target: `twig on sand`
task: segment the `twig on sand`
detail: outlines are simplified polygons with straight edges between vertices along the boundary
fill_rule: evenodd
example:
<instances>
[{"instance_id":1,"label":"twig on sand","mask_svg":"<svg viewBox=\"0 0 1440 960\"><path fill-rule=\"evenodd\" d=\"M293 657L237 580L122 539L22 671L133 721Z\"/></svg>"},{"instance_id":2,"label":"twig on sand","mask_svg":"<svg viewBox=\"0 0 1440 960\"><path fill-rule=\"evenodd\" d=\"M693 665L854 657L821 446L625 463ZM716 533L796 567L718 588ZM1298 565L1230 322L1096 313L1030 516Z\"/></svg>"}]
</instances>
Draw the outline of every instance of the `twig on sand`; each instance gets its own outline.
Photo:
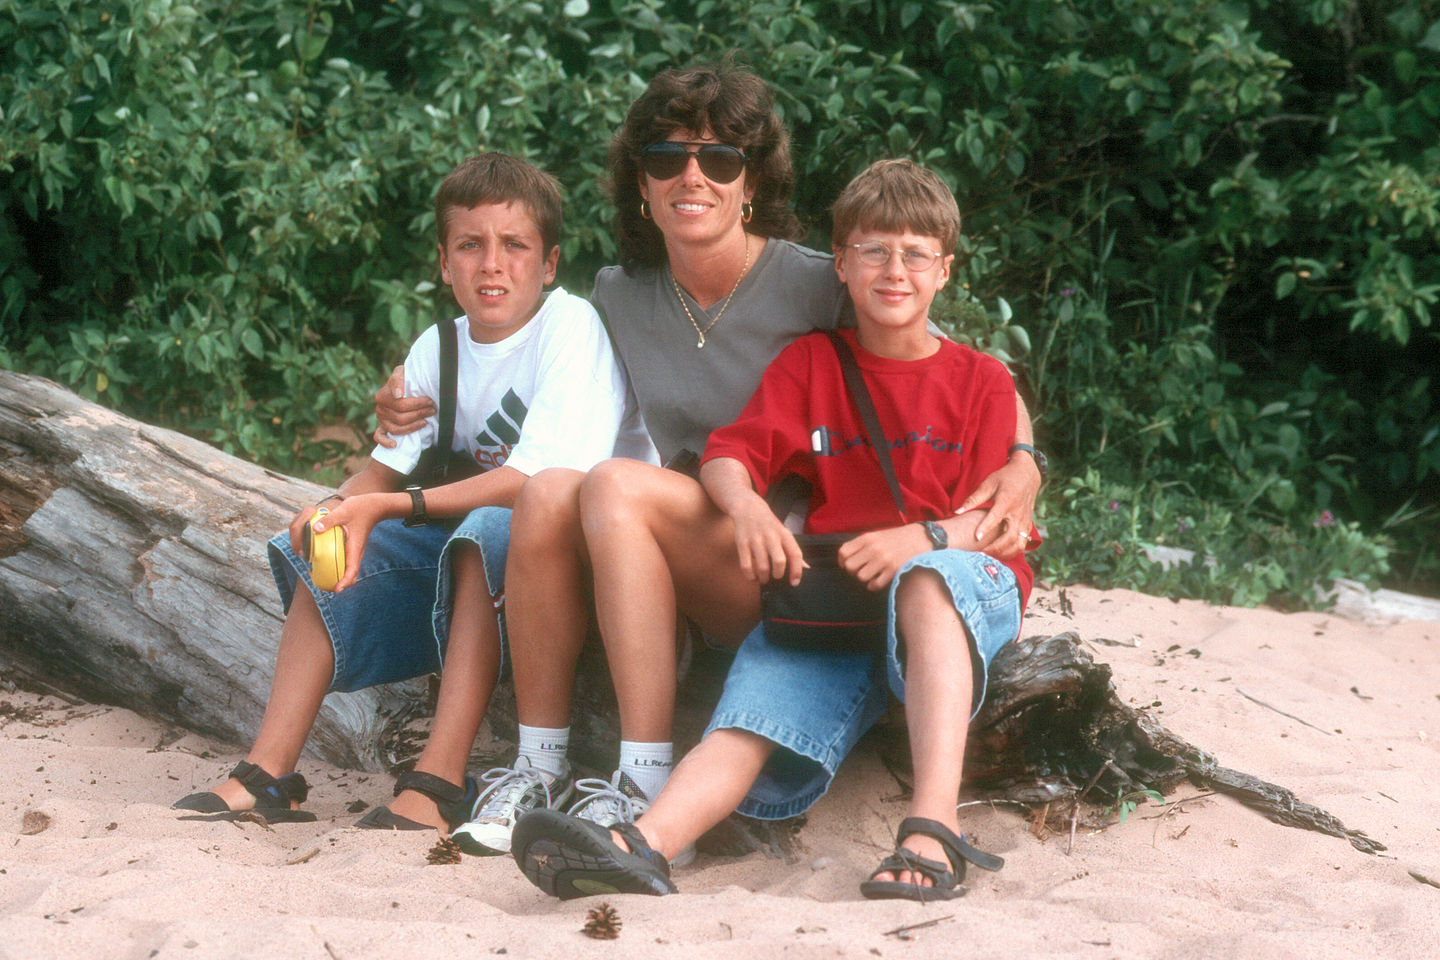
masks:
<instances>
[{"instance_id":1,"label":"twig on sand","mask_svg":"<svg viewBox=\"0 0 1440 960\"><path fill-rule=\"evenodd\" d=\"M1180 809L1185 804L1197 800L1215 796L1213 791L1180 799L1167 804L1161 812L1148 818L1157 820L1152 836L1152 847L1155 847L1159 827L1164 819Z\"/></svg>"},{"instance_id":2,"label":"twig on sand","mask_svg":"<svg viewBox=\"0 0 1440 960\"><path fill-rule=\"evenodd\" d=\"M1296 721L1306 726L1316 730L1328 736L1333 734L1329 731L1319 727L1299 717L1289 713L1254 697L1242 690L1236 687L1236 692L1255 703L1288 718Z\"/></svg>"},{"instance_id":3,"label":"twig on sand","mask_svg":"<svg viewBox=\"0 0 1440 960\"><path fill-rule=\"evenodd\" d=\"M1107 770L1111 769L1113 765L1112 760L1107 758L1082 790L1077 794L1072 803L1069 820L1069 834L1066 853L1068 857L1073 849L1073 843L1078 823L1079 804L1085 796L1095 785Z\"/></svg>"},{"instance_id":4,"label":"twig on sand","mask_svg":"<svg viewBox=\"0 0 1440 960\"><path fill-rule=\"evenodd\" d=\"M1440 888L1440 882L1430 878L1415 871L1407 871L1412 878L1419 882L1433 887Z\"/></svg>"},{"instance_id":5,"label":"twig on sand","mask_svg":"<svg viewBox=\"0 0 1440 960\"><path fill-rule=\"evenodd\" d=\"M884 932L881 936L895 936L900 939L909 939L908 935L911 931L936 925L945 921L953 919L954 915L952 914L925 921L906 925Z\"/></svg>"}]
</instances>

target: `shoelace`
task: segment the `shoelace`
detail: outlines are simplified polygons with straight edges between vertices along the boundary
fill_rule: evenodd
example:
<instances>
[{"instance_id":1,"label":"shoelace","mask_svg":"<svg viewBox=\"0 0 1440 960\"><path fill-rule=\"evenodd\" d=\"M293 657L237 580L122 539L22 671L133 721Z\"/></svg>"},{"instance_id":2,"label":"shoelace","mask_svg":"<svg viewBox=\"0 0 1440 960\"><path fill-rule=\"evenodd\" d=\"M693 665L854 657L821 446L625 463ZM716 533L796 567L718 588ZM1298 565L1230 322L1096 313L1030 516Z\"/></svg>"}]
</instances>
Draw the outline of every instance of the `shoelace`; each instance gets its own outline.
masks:
<instances>
[{"instance_id":1,"label":"shoelace","mask_svg":"<svg viewBox=\"0 0 1440 960\"><path fill-rule=\"evenodd\" d=\"M499 818L501 805L511 804L517 807L523 804L526 793L538 786L544 793L546 806L552 805L551 786L535 768L493 768L481 775L481 781L491 784L481 794L478 811L473 819Z\"/></svg>"},{"instance_id":2,"label":"shoelace","mask_svg":"<svg viewBox=\"0 0 1440 960\"><path fill-rule=\"evenodd\" d=\"M616 818L613 822L633 823L649 806L648 802L630 796L622 792L615 783L600 778L586 778L575 781L576 792L589 794L576 802L570 809L570 813L603 825L608 825L593 815L585 816L580 813L585 807L598 808L606 814L613 814Z\"/></svg>"}]
</instances>

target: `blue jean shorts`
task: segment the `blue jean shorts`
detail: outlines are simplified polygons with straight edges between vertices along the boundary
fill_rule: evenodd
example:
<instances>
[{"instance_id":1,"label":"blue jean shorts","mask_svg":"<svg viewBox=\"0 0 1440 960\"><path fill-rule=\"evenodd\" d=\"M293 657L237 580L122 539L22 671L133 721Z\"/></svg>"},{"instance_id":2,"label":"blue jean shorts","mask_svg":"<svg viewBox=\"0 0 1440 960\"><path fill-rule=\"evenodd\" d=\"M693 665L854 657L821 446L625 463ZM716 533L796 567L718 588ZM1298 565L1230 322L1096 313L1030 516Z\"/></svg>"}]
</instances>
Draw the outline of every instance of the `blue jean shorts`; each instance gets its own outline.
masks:
<instances>
[{"instance_id":1,"label":"blue jean shorts","mask_svg":"<svg viewBox=\"0 0 1440 960\"><path fill-rule=\"evenodd\" d=\"M457 524L433 521L426 526L406 527L398 520L381 521L370 533L356 583L339 594L315 589L308 565L291 549L288 532L277 535L268 543L268 558L284 610L288 613L299 582L311 591L327 629L335 658L331 691L351 691L439 671L448 637L452 595L450 560L457 542L475 542L481 551L490 595L502 599L511 510L486 506L473 511Z\"/></svg>"},{"instance_id":2,"label":"blue jean shorts","mask_svg":"<svg viewBox=\"0 0 1440 960\"><path fill-rule=\"evenodd\" d=\"M1020 595L1014 575L1001 563L983 554L957 550L924 552L905 563L890 586L890 613L885 656L870 653L846 654L800 650L769 643L760 625L745 638L729 671L720 700L706 733L720 729L740 729L763 737L779 745L737 810L748 817L772 820L798 816L826 792L836 771L860 737L885 713L890 693L905 700L903 646L898 643L894 607L896 588L913 569L931 569L943 578L969 636L975 681L971 718L978 712L985 696L987 668L997 652L1019 634L1021 614Z\"/></svg>"}]
</instances>

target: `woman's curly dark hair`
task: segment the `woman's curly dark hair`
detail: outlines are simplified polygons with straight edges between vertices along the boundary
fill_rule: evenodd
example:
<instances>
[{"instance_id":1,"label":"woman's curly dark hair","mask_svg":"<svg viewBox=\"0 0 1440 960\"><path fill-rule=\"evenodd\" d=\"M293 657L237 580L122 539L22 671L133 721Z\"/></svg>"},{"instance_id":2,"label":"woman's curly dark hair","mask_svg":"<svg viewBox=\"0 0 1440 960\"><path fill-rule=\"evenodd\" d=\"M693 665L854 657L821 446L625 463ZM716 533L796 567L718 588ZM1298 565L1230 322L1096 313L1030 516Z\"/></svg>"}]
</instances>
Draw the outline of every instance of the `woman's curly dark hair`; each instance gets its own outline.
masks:
<instances>
[{"instance_id":1,"label":"woman's curly dark hair","mask_svg":"<svg viewBox=\"0 0 1440 960\"><path fill-rule=\"evenodd\" d=\"M741 148L747 155L746 177L754 188L752 220L743 226L747 232L767 238L796 239L801 233L799 221L789 207L794 181L787 131L774 110L772 96L766 82L728 57L718 63L668 69L656 76L629 109L624 124L611 141L608 157L610 178L607 184L616 207L614 226L623 265L659 265L667 260L663 236L655 224L639 215L642 198L639 188L641 150L679 130L711 132L719 141Z\"/></svg>"}]
</instances>

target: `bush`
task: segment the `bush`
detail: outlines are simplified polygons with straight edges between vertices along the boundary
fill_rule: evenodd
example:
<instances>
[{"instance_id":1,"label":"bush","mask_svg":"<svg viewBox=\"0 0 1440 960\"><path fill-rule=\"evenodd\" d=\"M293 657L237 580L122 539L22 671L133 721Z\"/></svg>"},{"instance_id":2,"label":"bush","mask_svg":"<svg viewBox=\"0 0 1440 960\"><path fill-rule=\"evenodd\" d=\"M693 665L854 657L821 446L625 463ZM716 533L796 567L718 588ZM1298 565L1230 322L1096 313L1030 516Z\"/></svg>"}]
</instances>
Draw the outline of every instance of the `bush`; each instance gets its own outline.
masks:
<instances>
[{"instance_id":1,"label":"bush","mask_svg":"<svg viewBox=\"0 0 1440 960\"><path fill-rule=\"evenodd\" d=\"M647 78L664 66L738 49L772 83L795 140L798 210L824 248L829 205L848 178L874 158L905 153L933 167L956 189L968 219L952 295L936 312L961 335L1011 360L1061 476L1043 508L1052 540L1045 573L1168 585L1178 574L1130 563L1141 541L1158 542L1183 520L1217 565L1184 574L1193 594L1251 601L1270 591L1310 597L1307 578L1334 567L1371 581L1383 574L1389 536L1401 582L1440 581L1440 419L1433 371L1440 367L1432 310L1440 290L1439 2L1086 0L998 4L902 0L569 0L561 5L470 0L363 5L333 0L125 0L117 4L0 2L0 362L59 378L86 394L281 469L310 471L339 451L314 439L323 424L366 424L370 392L422 327L455 306L436 276L429 199L442 174L475 149L499 149L535 160L568 186L561 281L580 292L615 253L601 181L606 143ZM1140 514L1117 531L1106 505L1131 500ZM1324 510L1344 522L1314 528Z\"/></svg>"}]
</instances>

